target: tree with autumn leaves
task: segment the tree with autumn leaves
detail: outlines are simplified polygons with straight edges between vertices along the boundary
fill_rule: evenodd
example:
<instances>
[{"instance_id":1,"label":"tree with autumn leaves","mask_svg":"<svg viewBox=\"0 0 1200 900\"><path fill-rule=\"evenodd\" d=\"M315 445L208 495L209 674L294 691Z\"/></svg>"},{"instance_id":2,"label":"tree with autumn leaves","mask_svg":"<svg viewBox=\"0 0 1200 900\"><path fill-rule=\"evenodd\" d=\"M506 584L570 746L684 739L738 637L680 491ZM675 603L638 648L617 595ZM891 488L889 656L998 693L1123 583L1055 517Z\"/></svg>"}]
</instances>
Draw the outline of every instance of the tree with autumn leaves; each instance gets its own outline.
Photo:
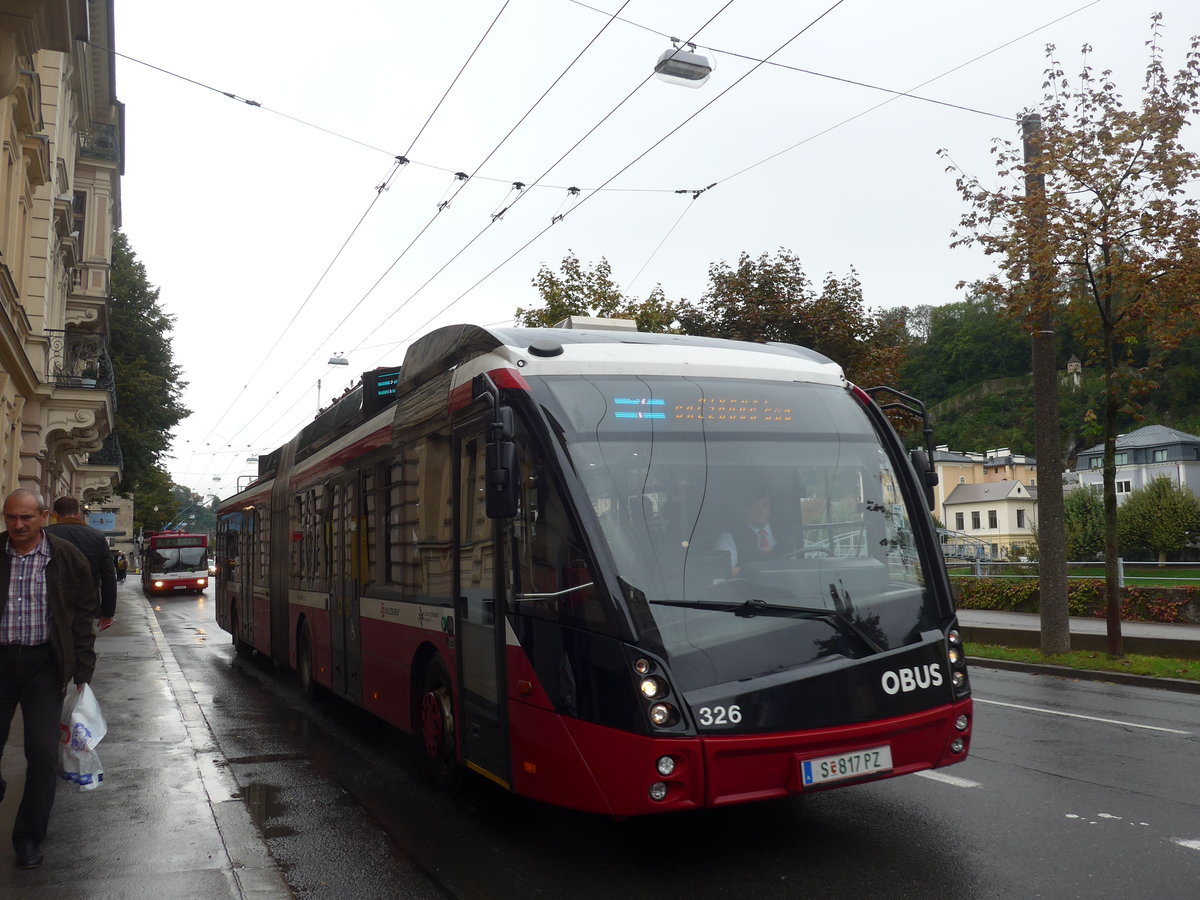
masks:
<instances>
[{"instance_id":1,"label":"tree with autumn leaves","mask_svg":"<svg viewBox=\"0 0 1200 900\"><path fill-rule=\"evenodd\" d=\"M1160 15L1152 18L1149 58L1138 104L1126 105L1109 71L1097 72L1089 62L1091 47L1085 47L1083 70L1071 78L1048 46L1048 65L1035 154L1028 157L1018 141L998 140L994 155L999 187L990 187L951 166L968 209L954 243L977 246L998 258L999 273L984 286L1034 329L1040 313L1051 312L1053 322L1068 324L1084 338L1105 382L1102 409L1095 412L1103 427L1103 484L1106 584L1110 655L1121 656L1115 449L1119 414L1136 410L1137 397L1153 388L1156 361L1200 327L1200 207L1196 195L1200 160L1181 140L1186 126L1200 111L1200 38L1192 37L1182 68L1169 75L1163 59ZM1027 191L1028 177L1038 178L1044 189Z\"/></svg>"}]
</instances>

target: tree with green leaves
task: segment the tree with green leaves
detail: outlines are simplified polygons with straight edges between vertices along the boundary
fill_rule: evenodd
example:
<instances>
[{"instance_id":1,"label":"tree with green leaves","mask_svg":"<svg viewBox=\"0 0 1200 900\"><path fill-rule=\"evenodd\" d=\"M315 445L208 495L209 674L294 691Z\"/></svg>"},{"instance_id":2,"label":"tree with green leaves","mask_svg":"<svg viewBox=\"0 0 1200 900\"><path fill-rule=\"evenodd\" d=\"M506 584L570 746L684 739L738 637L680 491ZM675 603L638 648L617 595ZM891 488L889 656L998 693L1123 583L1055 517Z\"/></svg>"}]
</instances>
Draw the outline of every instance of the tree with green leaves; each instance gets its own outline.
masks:
<instances>
[{"instance_id":1,"label":"tree with green leaves","mask_svg":"<svg viewBox=\"0 0 1200 900\"><path fill-rule=\"evenodd\" d=\"M190 413L179 400L186 383L180 380L181 369L174 361L171 338L175 318L164 311L159 302L159 290L149 283L143 263L138 260L125 235L118 231L113 238L110 317L110 337L117 402L114 429L120 442L124 462L123 477L117 493L145 502L135 495L145 487L153 492L161 488L163 480L170 481L160 463L170 444L172 429Z\"/></svg>"},{"instance_id":2,"label":"tree with green leaves","mask_svg":"<svg viewBox=\"0 0 1200 900\"><path fill-rule=\"evenodd\" d=\"M1071 560L1084 561L1095 559L1104 552L1104 512L1101 496L1087 487L1081 487L1068 493L1064 500L1064 519L1067 557Z\"/></svg>"},{"instance_id":3,"label":"tree with green leaves","mask_svg":"<svg viewBox=\"0 0 1200 900\"><path fill-rule=\"evenodd\" d=\"M817 291L795 254L782 248L775 257L763 252L757 259L743 252L735 267L724 261L709 266L709 287L696 305L682 301L677 313L683 333L756 342L777 341L801 345L821 353L843 366L849 378L864 387L895 383L907 341L902 321L867 310L858 276L853 269L843 278L828 273Z\"/></svg>"},{"instance_id":4,"label":"tree with green leaves","mask_svg":"<svg viewBox=\"0 0 1200 900\"><path fill-rule=\"evenodd\" d=\"M1103 425L1106 588L1110 655L1121 656L1115 449L1121 412L1136 411L1136 396L1153 385L1148 373L1158 357L1175 347L1182 336L1200 327L1196 299L1200 294L1200 203L1189 189L1200 177L1200 158L1182 145L1182 130L1200 111L1200 38L1193 38L1183 66L1172 77L1165 68L1160 43L1160 16L1154 15L1141 103L1127 107L1108 71L1097 73L1087 60L1077 78L1069 78L1050 47L1041 127L1029 142L1036 148L1027 163L1022 145L1000 140L993 154L1002 185L993 189L958 171L957 184L968 207L954 244L973 244L998 257L1001 273L984 285L1040 333L1069 318L1104 378ZM1033 193L1020 176L1045 186Z\"/></svg>"},{"instance_id":5,"label":"tree with green leaves","mask_svg":"<svg viewBox=\"0 0 1200 900\"><path fill-rule=\"evenodd\" d=\"M1132 491L1118 511L1118 527L1121 552L1126 555L1152 555L1160 562L1166 562L1169 555L1177 554L1190 544L1200 539L1200 502L1187 487L1175 484L1166 477L1153 478L1144 488Z\"/></svg>"},{"instance_id":6,"label":"tree with green leaves","mask_svg":"<svg viewBox=\"0 0 1200 900\"><path fill-rule=\"evenodd\" d=\"M678 304L668 300L660 287L656 287L644 301L627 298L612 279L610 263L604 258L590 267L584 266L573 252L567 252L557 273L544 264L532 281L544 304L537 308L518 308L515 315L517 325L525 327L550 327L570 316L588 316L631 319L637 322L639 330L656 334L674 331Z\"/></svg>"}]
</instances>

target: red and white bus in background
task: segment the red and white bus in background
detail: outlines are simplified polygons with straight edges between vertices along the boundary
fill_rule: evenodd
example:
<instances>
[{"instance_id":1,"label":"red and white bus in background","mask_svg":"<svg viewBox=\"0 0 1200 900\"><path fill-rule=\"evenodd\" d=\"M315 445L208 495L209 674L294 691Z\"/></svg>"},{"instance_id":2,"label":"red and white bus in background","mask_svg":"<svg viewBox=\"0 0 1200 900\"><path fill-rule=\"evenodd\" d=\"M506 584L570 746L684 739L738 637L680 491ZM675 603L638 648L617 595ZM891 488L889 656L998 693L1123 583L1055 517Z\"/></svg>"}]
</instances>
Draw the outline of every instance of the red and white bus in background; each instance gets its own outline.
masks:
<instances>
[{"instance_id":1,"label":"red and white bus in background","mask_svg":"<svg viewBox=\"0 0 1200 900\"><path fill-rule=\"evenodd\" d=\"M208 538L206 534L191 534L183 532L164 531L160 532L144 532L143 537L140 562L143 590L148 593L189 592L202 592L209 584L208 559Z\"/></svg>"},{"instance_id":2,"label":"red and white bus in background","mask_svg":"<svg viewBox=\"0 0 1200 900\"><path fill-rule=\"evenodd\" d=\"M969 750L973 704L950 589L929 513L929 460L920 450L907 454L880 407L827 359L804 348L624 331L594 321L586 328L498 329L464 325L440 328L411 345L400 367L365 373L363 383L276 452L260 458L259 479L223 503L217 524L217 619L239 648L253 648L296 670L304 686L320 685L419 738L435 772L466 766L516 793L567 807L621 816L741 803L868 781L961 762ZM747 501L768 494L775 552L733 560Z\"/></svg>"}]
</instances>

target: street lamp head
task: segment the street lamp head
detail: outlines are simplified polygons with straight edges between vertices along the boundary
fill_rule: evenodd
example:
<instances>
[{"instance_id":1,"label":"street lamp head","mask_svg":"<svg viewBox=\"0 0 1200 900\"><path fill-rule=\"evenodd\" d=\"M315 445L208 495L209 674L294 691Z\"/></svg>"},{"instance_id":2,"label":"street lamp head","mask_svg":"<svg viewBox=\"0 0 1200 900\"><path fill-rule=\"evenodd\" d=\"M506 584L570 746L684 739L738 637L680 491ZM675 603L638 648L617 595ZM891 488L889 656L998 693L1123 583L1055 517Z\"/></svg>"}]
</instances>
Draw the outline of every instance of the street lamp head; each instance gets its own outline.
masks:
<instances>
[{"instance_id":1,"label":"street lamp head","mask_svg":"<svg viewBox=\"0 0 1200 900\"><path fill-rule=\"evenodd\" d=\"M328 365L343 366L349 366L349 360L341 353L334 353L327 362Z\"/></svg>"},{"instance_id":2,"label":"street lamp head","mask_svg":"<svg viewBox=\"0 0 1200 900\"><path fill-rule=\"evenodd\" d=\"M712 66L708 58L696 52L696 44L688 43L683 47L675 46L661 54L654 68L657 77L667 83L694 88L698 88L707 81L712 71ZM678 43L676 39L672 39L674 44Z\"/></svg>"}]
</instances>

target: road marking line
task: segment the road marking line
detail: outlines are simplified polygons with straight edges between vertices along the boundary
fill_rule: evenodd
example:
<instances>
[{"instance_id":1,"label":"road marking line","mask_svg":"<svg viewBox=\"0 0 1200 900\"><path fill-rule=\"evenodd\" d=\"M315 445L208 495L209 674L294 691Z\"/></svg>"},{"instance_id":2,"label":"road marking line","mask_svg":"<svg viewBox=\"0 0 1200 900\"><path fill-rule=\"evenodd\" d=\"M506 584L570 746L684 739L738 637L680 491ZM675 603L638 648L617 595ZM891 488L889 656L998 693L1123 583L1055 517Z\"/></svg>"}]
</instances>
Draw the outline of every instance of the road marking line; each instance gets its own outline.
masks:
<instances>
[{"instance_id":1,"label":"road marking line","mask_svg":"<svg viewBox=\"0 0 1200 900\"><path fill-rule=\"evenodd\" d=\"M1128 727L1169 733L1186 736L1190 736L1193 732L1182 730L1153 726L1125 721L1071 713L1036 707L983 699L976 697L972 697L975 703L1001 706L1020 710L1044 713L1048 714Z\"/></svg>"},{"instance_id":2,"label":"road marking line","mask_svg":"<svg viewBox=\"0 0 1200 900\"><path fill-rule=\"evenodd\" d=\"M1200 851L1200 840L1176 838L1172 840L1179 845L1186 848Z\"/></svg>"},{"instance_id":3,"label":"road marking line","mask_svg":"<svg viewBox=\"0 0 1200 900\"><path fill-rule=\"evenodd\" d=\"M934 771L921 771L913 774L915 774L928 779L938 781L958 787L965 788L971 788L982 787L981 783L951 775L949 775Z\"/></svg>"}]
</instances>

